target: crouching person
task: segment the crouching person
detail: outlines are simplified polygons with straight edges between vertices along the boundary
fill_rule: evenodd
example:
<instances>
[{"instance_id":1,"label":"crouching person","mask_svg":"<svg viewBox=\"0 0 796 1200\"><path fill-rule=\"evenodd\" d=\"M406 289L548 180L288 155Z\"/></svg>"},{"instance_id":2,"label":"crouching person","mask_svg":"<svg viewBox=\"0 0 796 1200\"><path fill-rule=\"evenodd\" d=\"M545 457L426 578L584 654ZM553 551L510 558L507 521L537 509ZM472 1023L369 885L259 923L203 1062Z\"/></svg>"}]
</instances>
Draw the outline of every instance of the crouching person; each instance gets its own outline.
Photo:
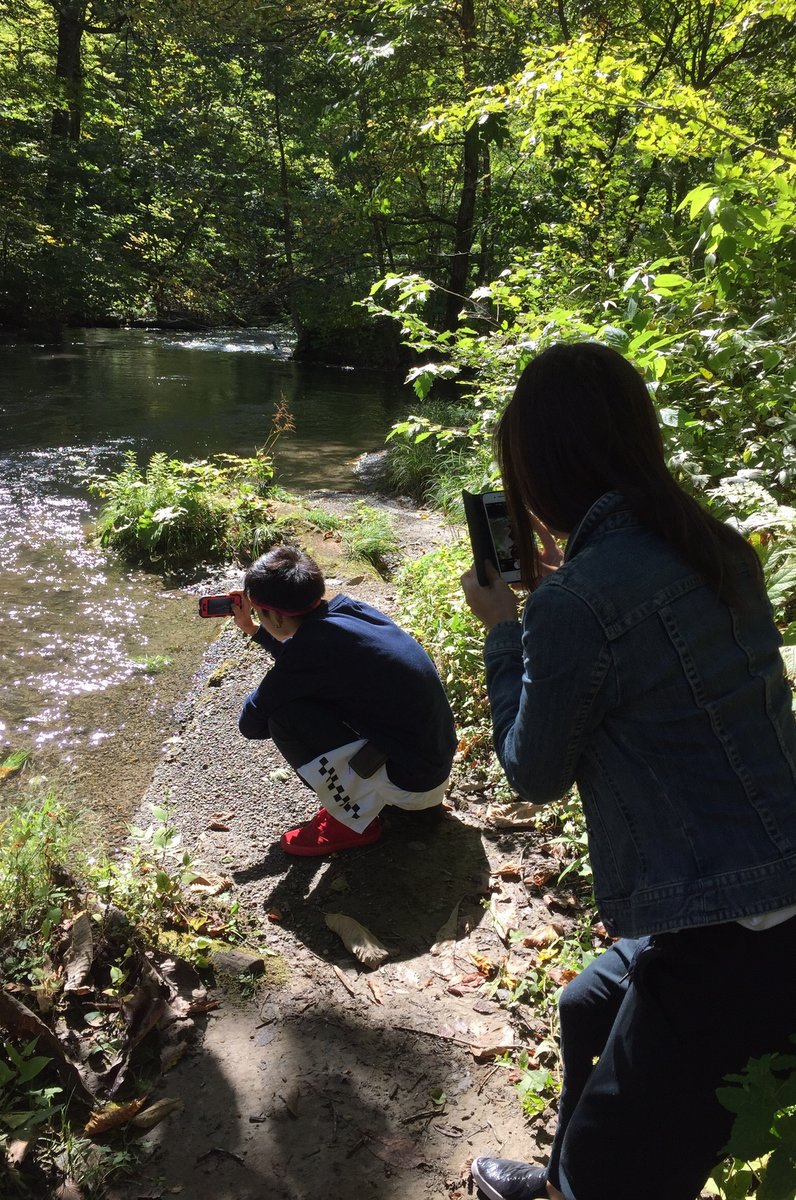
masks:
<instances>
[{"instance_id":1,"label":"crouching person","mask_svg":"<svg viewBox=\"0 0 796 1200\"><path fill-rule=\"evenodd\" d=\"M432 661L416 641L380 611L341 593L326 601L324 576L316 562L297 547L279 545L259 558L246 572L243 592L234 611L235 624L273 655L274 664L244 703L238 725L246 738L271 738L283 757L317 795L322 807L308 824L282 834L282 849L292 855L322 855L375 843L383 833L379 814L385 806L420 814L430 821L442 813L442 802L457 742L451 709Z\"/></svg>"}]
</instances>

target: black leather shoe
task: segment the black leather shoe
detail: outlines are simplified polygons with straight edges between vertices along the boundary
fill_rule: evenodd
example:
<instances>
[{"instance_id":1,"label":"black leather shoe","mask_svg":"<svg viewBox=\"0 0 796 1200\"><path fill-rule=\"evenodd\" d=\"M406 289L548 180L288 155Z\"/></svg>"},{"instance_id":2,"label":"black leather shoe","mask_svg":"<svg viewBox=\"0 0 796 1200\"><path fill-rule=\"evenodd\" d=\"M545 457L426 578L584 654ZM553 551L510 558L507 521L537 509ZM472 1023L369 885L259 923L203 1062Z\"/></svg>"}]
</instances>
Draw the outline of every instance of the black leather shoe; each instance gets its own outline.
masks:
<instances>
[{"instance_id":1,"label":"black leather shoe","mask_svg":"<svg viewBox=\"0 0 796 1200\"><path fill-rule=\"evenodd\" d=\"M481 1193L490 1200L535 1200L536 1197L547 1197L546 1183L547 1175L545 1168L516 1161L487 1157L478 1157L472 1162L471 1173Z\"/></svg>"}]
</instances>

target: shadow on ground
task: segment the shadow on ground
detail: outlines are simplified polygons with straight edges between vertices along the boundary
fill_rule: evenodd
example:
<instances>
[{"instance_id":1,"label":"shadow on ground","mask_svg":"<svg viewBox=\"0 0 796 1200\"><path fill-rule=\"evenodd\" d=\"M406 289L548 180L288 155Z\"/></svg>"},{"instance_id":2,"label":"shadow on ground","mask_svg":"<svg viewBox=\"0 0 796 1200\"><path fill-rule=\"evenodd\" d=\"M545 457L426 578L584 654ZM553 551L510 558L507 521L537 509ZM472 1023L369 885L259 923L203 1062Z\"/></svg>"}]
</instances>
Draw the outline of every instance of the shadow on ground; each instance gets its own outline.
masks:
<instances>
[{"instance_id":1,"label":"shadow on ground","mask_svg":"<svg viewBox=\"0 0 796 1200\"><path fill-rule=\"evenodd\" d=\"M208 1026L202 1053L185 1062L169 1083L168 1094L182 1099L182 1108L144 1139L148 1158L136 1180L110 1190L108 1200L160 1200L177 1193L190 1200L304 1200L395 1200L399 1197L443 1197L452 1185L463 1186L475 1139L480 1147L494 1143L494 1129L484 1117L485 1107L473 1088L473 1065L462 1050L441 1057L434 1039L391 1026L388 1013L378 1025L362 1020L356 1006L318 998L317 988L308 985L305 992L293 990L259 1012L245 1006Z\"/></svg>"},{"instance_id":2,"label":"shadow on ground","mask_svg":"<svg viewBox=\"0 0 796 1200\"><path fill-rule=\"evenodd\" d=\"M457 929L476 927L484 915L483 898L488 894L490 870L479 831L448 814L437 825L420 836L399 826L389 826L383 839L375 845L325 860L313 859L289 859L276 844L259 863L233 875L237 884L285 872L270 892L264 894L264 912L321 958L338 957L341 942L325 925L326 912L341 912L365 925L389 948L391 961L410 959L426 952L439 938L440 931L458 905Z\"/></svg>"}]
</instances>

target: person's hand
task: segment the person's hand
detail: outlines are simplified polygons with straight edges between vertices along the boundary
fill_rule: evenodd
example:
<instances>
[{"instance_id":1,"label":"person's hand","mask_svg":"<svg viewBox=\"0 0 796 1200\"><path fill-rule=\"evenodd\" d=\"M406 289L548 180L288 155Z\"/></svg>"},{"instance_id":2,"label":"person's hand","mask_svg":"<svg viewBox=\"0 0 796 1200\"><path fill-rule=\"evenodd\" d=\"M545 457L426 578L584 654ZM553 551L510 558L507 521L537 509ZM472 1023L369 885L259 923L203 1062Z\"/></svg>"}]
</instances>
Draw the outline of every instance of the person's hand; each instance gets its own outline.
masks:
<instances>
[{"instance_id":1,"label":"person's hand","mask_svg":"<svg viewBox=\"0 0 796 1200\"><path fill-rule=\"evenodd\" d=\"M560 568L564 559L564 554L550 529L535 515L531 514L532 525L541 545L538 554L539 571L536 581L537 583Z\"/></svg>"},{"instance_id":2,"label":"person's hand","mask_svg":"<svg viewBox=\"0 0 796 1200\"><path fill-rule=\"evenodd\" d=\"M471 567L461 578L461 582L467 604L476 616L488 630L501 622L517 620L517 600L513 591L500 576L493 564L487 561L485 565L489 583L486 587L479 584L475 567Z\"/></svg>"},{"instance_id":3,"label":"person's hand","mask_svg":"<svg viewBox=\"0 0 796 1200\"><path fill-rule=\"evenodd\" d=\"M243 591L231 591L229 594L233 602L232 616L235 624L240 630L250 636L256 632L259 626L252 618L253 607L248 597Z\"/></svg>"}]
</instances>

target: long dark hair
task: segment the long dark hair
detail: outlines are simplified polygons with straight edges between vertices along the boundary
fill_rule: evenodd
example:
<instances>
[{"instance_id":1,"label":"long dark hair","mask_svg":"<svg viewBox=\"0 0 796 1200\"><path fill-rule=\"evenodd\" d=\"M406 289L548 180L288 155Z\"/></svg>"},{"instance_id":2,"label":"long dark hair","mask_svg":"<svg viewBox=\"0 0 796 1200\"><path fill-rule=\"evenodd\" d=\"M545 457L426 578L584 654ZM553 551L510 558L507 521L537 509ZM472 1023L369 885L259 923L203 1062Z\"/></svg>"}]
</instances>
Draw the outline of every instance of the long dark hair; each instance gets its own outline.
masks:
<instances>
[{"instance_id":1,"label":"long dark hair","mask_svg":"<svg viewBox=\"0 0 796 1200\"><path fill-rule=\"evenodd\" d=\"M554 531L570 533L601 494L615 490L621 492L639 520L673 547L725 600L733 597L739 557L746 560L759 579L762 571L756 553L736 531L711 516L675 482L666 465L662 436L653 404L640 372L616 351L596 342L552 345L527 365L497 428L494 443L512 518L525 586L534 586L537 575L538 560L530 514L534 514Z\"/></svg>"}]
</instances>

